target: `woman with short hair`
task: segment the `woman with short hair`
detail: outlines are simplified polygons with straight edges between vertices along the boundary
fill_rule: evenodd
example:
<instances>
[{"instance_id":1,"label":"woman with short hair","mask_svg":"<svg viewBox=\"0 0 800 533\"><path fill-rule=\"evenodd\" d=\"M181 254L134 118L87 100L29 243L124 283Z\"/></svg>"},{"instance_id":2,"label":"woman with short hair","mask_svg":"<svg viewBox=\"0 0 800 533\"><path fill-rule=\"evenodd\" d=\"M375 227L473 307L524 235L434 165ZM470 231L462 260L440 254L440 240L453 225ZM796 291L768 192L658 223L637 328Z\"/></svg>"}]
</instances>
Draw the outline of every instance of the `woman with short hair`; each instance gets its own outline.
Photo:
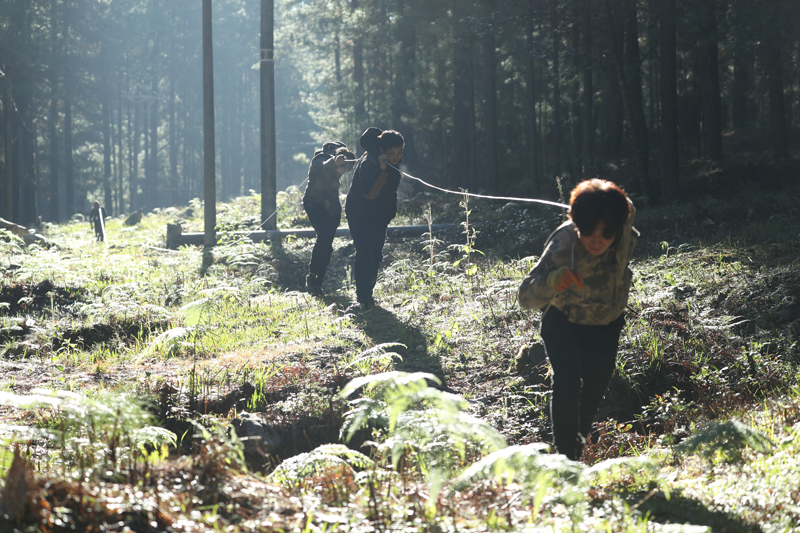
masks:
<instances>
[{"instance_id":1,"label":"woman with short hair","mask_svg":"<svg viewBox=\"0 0 800 533\"><path fill-rule=\"evenodd\" d=\"M569 220L561 225L547 240L542 256L519 287L518 300L524 309L544 309L541 324L541 334L552 368L551 383L552 387L551 418L554 444L558 452L573 460L578 460L615 367L620 334L625 322L624 315L631 285L632 273L628 265L639 233L633 226L635 208L623 190L611 181L591 179L579 183L571 193Z\"/></svg>"}]
</instances>

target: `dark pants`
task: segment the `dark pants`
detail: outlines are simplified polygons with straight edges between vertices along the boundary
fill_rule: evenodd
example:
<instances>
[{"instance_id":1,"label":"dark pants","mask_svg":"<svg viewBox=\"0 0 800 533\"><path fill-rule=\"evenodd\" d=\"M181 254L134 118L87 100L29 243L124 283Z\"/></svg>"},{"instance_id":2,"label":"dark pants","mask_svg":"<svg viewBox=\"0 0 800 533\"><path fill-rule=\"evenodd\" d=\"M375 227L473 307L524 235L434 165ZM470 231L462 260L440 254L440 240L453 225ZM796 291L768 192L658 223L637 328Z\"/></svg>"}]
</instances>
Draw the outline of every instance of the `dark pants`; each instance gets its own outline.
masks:
<instances>
[{"instance_id":1,"label":"dark pants","mask_svg":"<svg viewBox=\"0 0 800 533\"><path fill-rule=\"evenodd\" d=\"M92 221L92 225L94 226L94 230L98 241L103 241L103 232L101 224L99 219L97 219Z\"/></svg>"},{"instance_id":2,"label":"dark pants","mask_svg":"<svg viewBox=\"0 0 800 533\"><path fill-rule=\"evenodd\" d=\"M382 251L385 241L388 224L376 222L362 221L357 218L348 220L351 234L356 251L353 271L356 287L357 302L366 302L373 299L373 290L377 280L378 269L382 260Z\"/></svg>"},{"instance_id":3,"label":"dark pants","mask_svg":"<svg viewBox=\"0 0 800 533\"><path fill-rule=\"evenodd\" d=\"M569 322L565 314L551 306L542 318L541 333L552 368L552 390L551 415L554 444L558 452L574 460L579 460L583 447L583 439L590 432L593 421L615 368L616 358L620 334L625 322L623 314L607 326L580 325Z\"/></svg>"},{"instance_id":4,"label":"dark pants","mask_svg":"<svg viewBox=\"0 0 800 533\"><path fill-rule=\"evenodd\" d=\"M341 218L341 207L336 198L336 204L332 208L333 212L329 212L321 203L304 199L303 204L309 220L317 235L309 267L309 273L316 276L317 284L321 284L331 259L333 248L332 243Z\"/></svg>"}]
</instances>

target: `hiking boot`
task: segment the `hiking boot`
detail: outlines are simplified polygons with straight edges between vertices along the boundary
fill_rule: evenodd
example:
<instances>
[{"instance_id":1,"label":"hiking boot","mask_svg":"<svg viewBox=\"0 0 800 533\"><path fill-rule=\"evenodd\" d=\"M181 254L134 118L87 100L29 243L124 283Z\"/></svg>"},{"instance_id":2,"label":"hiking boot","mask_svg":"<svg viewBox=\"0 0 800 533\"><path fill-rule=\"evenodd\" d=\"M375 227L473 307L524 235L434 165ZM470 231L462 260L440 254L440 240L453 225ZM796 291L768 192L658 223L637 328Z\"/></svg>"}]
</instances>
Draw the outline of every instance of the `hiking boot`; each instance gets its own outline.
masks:
<instances>
[{"instance_id":1,"label":"hiking boot","mask_svg":"<svg viewBox=\"0 0 800 533\"><path fill-rule=\"evenodd\" d=\"M306 281L306 288L308 293L314 296L321 296L325 294L321 286L321 280L314 274L308 274Z\"/></svg>"},{"instance_id":2,"label":"hiking boot","mask_svg":"<svg viewBox=\"0 0 800 533\"><path fill-rule=\"evenodd\" d=\"M310 295L315 296L323 296L325 293L321 286L319 285L308 285L307 287L307 291Z\"/></svg>"},{"instance_id":3,"label":"hiking boot","mask_svg":"<svg viewBox=\"0 0 800 533\"><path fill-rule=\"evenodd\" d=\"M376 303L373 297L362 299L353 303L347 308L345 312L349 313L358 312L363 312L375 307Z\"/></svg>"},{"instance_id":4,"label":"hiking boot","mask_svg":"<svg viewBox=\"0 0 800 533\"><path fill-rule=\"evenodd\" d=\"M376 302L373 297L367 297L369 298L359 300L358 302L361 307L364 311L368 310L376 306Z\"/></svg>"}]
</instances>

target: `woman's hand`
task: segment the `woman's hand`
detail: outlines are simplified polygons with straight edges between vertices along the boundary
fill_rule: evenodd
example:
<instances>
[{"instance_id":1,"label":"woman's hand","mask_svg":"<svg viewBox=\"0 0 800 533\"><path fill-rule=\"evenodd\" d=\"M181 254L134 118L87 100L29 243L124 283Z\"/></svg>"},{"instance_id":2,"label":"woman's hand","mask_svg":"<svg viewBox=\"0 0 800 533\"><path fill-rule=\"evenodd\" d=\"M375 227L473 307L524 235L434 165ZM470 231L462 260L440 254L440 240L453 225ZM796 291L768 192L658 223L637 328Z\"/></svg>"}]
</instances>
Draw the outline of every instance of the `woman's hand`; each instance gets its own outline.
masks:
<instances>
[{"instance_id":1,"label":"woman's hand","mask_svg":"<svg viewBox=\"0 0 800 533\"><path fill-rule=\"evenodd\" d=\"M385 171L387 167L387 160L388 158L386 154L382 154L378 157L378 161L380 165L381 171Z\"/></svg>"},{"instance_id":2,"label":"woman's hand","mask_svg":"<svg viewBox=\"0 0 800 533\"><path fill-rule=\"evenodd\" d=\"M582 280L580 276L572 271L569 267L564 266L550 272L547 278L547 285L558 292L562 292L573 284L580 289L584 288Z\"/></svg>"},{"instance_id":3,"label":"woman's hand","mask_svg":"<svg viewBox=\"0 0 800 533\"><path fill-rule=\"evenodd\" d=\"M347 171L347 167L343 165L345 165L346 159L343 154L340 154L335 157L334 161L336 166L336 170L340 175L344 175Z\"/></svg>"}]
</instances>

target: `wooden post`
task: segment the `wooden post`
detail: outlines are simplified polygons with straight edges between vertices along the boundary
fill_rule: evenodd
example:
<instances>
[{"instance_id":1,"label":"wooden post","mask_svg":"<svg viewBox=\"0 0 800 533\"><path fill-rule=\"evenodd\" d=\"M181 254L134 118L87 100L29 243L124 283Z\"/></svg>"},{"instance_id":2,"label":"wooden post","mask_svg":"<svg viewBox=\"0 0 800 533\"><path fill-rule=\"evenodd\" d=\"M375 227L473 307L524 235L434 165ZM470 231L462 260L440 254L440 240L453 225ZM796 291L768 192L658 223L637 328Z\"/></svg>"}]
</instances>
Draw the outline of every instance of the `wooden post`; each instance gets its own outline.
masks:
<instances>
[{"instance_id":1,"label":"wooden post","mask_svg":"<svg viewBox=\"0 0 800 533\"><path fill-rule=\"evenodd\" d=\"M6 119L6 134L5 157L5 181L6 185L5 196L5 215L9 221L14 220L13 205L13 167L12 163L13 153L13 124L11 108L12 104L12 96L10 72L7 68L5 74L6 90L4 108Z\"/></svg>"},{"instance_id":2,"label":"wooden post","mask_svg":"<svg viewBox=\"0 0 800 533\"><path fill-rule=\"evenodd\" d=\"M204 246L213 247L216 241L215 231L216 221L215 155L214 115L212 24L211 0L203 0L202 9L203 51L203 119L204 143Z\"/></svg>"},{"instance_id":3,"label":"wooden post","mask_svg":"<svg viewBox=\"0 0 800 533\"><path fill-rule=\"evenodd\" d=\"M277 229L276 212L277 207L276 202L277 187L276 180L276 149L275 126L274 85L273 30L274 0L261 0L261 41L260 76L261 90L260 94L261 142L261 217L262 227L269 230Z\"/></svg>"}]
</instances>

